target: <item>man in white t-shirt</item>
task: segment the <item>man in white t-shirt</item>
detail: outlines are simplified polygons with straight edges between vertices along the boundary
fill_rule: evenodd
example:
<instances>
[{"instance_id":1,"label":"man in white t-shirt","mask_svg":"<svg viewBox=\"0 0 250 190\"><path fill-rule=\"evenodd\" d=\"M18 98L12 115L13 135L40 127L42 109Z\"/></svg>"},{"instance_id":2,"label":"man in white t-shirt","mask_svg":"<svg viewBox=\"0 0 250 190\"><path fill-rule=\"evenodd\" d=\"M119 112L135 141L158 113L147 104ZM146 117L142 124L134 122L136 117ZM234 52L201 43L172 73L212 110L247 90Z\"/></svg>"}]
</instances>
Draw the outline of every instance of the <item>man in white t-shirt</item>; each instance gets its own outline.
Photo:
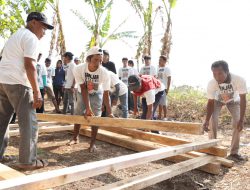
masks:
<instances>
[{"instance_id":1,"label":"man in white t-shirt","mask_svg":"<svg viewBox=\"0 0 250 190\"><path fill-rule=\"evenodd\" d=\"M128 90L127 85L122 82L118 77L118 76L111 71L109 71L111 82L110 84L111 86L110 92L111 96L111 105L116 107L118 99L120 100L120 104L122 112L122 117L124 118L128 118Z\"/></svg>"},{"instance_id":2,"label":"man in white t-shirt","mask_svg":"<svg viewBox=\"0 0 250 190\"><path fill-rule=\"evenodd\" d=\"M109 94L110 88L110 78L108 70L101 65L102 61L103 51L98 47L92 47L87 53L86 64L80 64L75 67L74 73L75 79L77 83L80 87L78 91L77 103L75 111L75 115L96 116L101 116L102 112L102 104L106 105L107 117L113 117L111 109L110 98ZM92 126L91 139L89 150L90 152L94 152L96 148L95 145L96 137L98 130L98 126ZM68 145L74 144L78 143L78 138L80 127L77 123L74 127L74 135L73 140L68 143Z\"/></svg>"},{"instance_id":3,"label":"man in white t-shirt","mask_svg":"<svg viewBox=\"0 0 250 190\"><path fill-rule=\"evenodd\" d=\"M47 84L45 86L45 91L48 97L49 100L50 98L55 108L55 112L58 113L60 113L59 107L57 103L53 89L52 81L54 76L55 76L55 70L51 65L51 60L50 58L46 58L45 60L45 64L47 73L46 80L47 78Z\"/></svg>"},{"instance_id":4,"label":"man in white t-shirt","mask_svg":"<svg viewBox=\"0 0 250 190\"><path fill-rule=\"evenodd\" d=\"M0 63L0 135L0 151L2 155L6 147L3 147L4 142L4 138L8 124L15 109L15 111L18 117L18 122L20 130L19 149L19 164L16 166L23 169L36 169L44 167L47 165L46 160L37 160L37 147L38 127L36 117L35 108L41 107L43 100L39 89L39 85L37 79L36 62L38 55L39 41L45 34L46 29L53 29L53 26L48 24L46 16L42 13L37 12L33 12L28 15L26 22L27 22L26 27L19 30L11 36L5 45L2 56L2 59ZM4 156L0 155L1 159Z\"/></svg>"},{"instance_id":5,"label":"man in white t-shirt","mask_svg":"<svg viewBox=\"0 0 250 190\"><path fill-rule=\"evenodd\" d=\"M167 64L167 57L163 55L161 55L159 59L158 76L157 78L165 85L165 91L162 98L161 98L159 106L159 112L158 119L162 119L162 109L164 114L163 119L165 122L167 119L167 97L169 90L171 82L171 72L169 68L166 64Z\"/></svg>"},{"instance_id":6,"label":"man in white t-shirt","mask_svg":"<svg viewBox=\"0 0 250 190\"><path fill-rule=\"evenodd\" d=\"M155 67L152 65L151 64L151 57L147 55L145 57L144 55L144 60L145 66L142 67L140 71L140 75L150 75L155 77L157 76L157 72Z\"/></svg>"},{"instance_id":7,"label":"man in white t-shirt","mask_svg":"<svg viewBox=\"0 0 250 190\"><path fill-rule=\"evenodd\" d=\"M74 55L70 52L66 52L63 56L63 61L66 66L64 67L65 69L65 82L64 89L63 106L63 114L66 114L68 109L69 108L70 108L70 112L72 116L74 113L74 103L75 81L73 71L75 67L75 63L73 61L73 57Z\"/></svg>"},{"instance_id":8,"label":"man in white t-shirt","mask_svg":"<svg viewBox=\"0 0 250 190\"><path fill-rule=\"evenodd\" d=\"M211 68L213 73L214 79L211 80L208 85L207 90L208 103L207 104L207 113L205 121L203 125L204 130L207 131L210 139L214 139L217 138L218 119L222 106L225 105L228 109L232 117L233 133L231 144L231 150L229 158L238 161L242 161L247 160L247 156L241 156L239 153L240 133L243 129L245 113L246 109L246 98L247 90L246 81L241 77L233 74L229 72L228 64L224 61L217 61L212 64Z\"/></svg>"},{"instance_id":9,"label":"man in white t-shirt","mask_svg":"<svg viewBox=\"0 0 250 190\"><path fill-rule=\"evenodd\" d=\"M36 67L37 71L37 78L40 90L40 92L42 96L43 100L44 99L45 91L45 87L47 84L47 71L45 66L42 62L41 64L38 60ZM44 113L44 100L41 107L36 109L36 113ZM39 60L39 59L40 58L36 59Z\"/></svg>"},{"instance_id":10,"label":"man in white t-shirt","mask_svg":"<svg viewBox=\"0 0 250 190\"><path fill-rule=\"evenodd\" d=\"M137 69L138 68L135 68L133 60L129 60L128 62L128 66L132 68L132 74L134 75L138 75L139 73Z\"/></svg>"},{"instance_id":11,"label":"man in white t-shirt","mask_svg":"<svg viewBox=\"0 0 250 190\"><path fill-rule=\"evenodd\" d=\"M128 66L128 59L129 58L126 57L122 58L123 67L120 68L118 73L119 79L127 85L128 85L128 77L132 75L133 75L133 71L131 67ZM131 111L134 109L133 98L133 97L130 92L129 90L128 92L128 110Z\"/></svg>"}]
</instances>

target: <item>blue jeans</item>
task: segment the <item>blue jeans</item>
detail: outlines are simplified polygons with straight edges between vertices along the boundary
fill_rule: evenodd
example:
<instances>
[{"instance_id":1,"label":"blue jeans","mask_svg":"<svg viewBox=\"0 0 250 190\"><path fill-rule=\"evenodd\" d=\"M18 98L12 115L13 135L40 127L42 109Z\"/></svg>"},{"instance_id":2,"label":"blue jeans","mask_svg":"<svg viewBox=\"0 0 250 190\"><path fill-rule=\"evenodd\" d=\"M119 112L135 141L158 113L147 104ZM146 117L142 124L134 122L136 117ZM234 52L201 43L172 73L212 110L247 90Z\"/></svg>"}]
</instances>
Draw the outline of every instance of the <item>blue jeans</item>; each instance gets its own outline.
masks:
<instances>
[{"instance_id":1,"label":"blue jeans","mask_svg":"<svg viewBox=\"0 0 250 190\"><path fill-rule=\"evenodd\" d=\"M122 110L122 117L124 118L128 118L128 94L126 93L123 95L119 96L120 103Z\"/></svg>"},{"instance_id":2,"label":"blue jeans","mask_svg":"<svg viewBox=\"0 0 250 190\"><path fill-rule=\"evenodd\" d=\"M164 91L162 91L158 92L155 96L155 102L153 103L153 107L152 120L155 120L156 118L155 113L157 108L164 93ZM142 98L142 112L141 119L146 119L147 111L148 107L147 109L147 105L146 98Z\"/></svg>"}]
</instances>

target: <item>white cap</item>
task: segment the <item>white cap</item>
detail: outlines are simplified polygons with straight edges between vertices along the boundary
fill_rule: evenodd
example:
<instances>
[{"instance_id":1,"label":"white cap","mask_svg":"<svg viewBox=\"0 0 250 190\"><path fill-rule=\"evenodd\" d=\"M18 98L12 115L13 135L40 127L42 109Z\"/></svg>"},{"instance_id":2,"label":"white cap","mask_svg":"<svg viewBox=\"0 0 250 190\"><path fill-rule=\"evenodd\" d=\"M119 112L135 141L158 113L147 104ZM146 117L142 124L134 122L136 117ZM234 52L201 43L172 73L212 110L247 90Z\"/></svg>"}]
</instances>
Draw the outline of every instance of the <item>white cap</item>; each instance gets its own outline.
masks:
<instances>
[{"instance_id":1,"label":"white cap","mask_svg":"<svg viewBox=\"0 0 250 190\"><path fill-rule=\"evenodd\" d=\"M99 47L95 46L93 47L90 49L89 49L87 53L87 57L93 55L102 55L103 54L103 50Z\"/></svg>"}]
</instances>

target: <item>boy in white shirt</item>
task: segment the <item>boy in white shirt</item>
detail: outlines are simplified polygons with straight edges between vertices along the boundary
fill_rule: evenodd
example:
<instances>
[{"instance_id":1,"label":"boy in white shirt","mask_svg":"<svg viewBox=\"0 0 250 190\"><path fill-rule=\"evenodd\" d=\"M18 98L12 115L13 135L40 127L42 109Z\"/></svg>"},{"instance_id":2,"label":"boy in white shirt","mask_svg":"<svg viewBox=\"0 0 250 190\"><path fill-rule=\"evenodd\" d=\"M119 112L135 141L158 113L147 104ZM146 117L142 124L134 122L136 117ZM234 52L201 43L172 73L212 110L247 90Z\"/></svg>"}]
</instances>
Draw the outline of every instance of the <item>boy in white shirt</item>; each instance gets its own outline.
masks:
<instances>
[{"instance_id":1,"label":"boy in white shirt","mask_svg":"<svg viewBox=\"0 0 250 190\"><path fill-rule=\"evenodd\" d=\"M165 91L162 98L161 98L159 106L159 112L158 119L162 119L162 109L164 115L163 120L166 121L167 119L167 97L169 90L171 82L171 72L169 68L169 67L166 66L167 61L167 57L163 55L159 57L158 79L165 85Z\"/></svg>"},{"instance_id":2,"label":"boy in white shirt","mask_svg":"<svg viewBox=\"0 0 250 190\"><path fill-rule=\"evenodd\" d=\"M109 118L113 116L111 109L110 98L109 94L110 88L110 78L109 73L107 69L101 66L103 53L102 49L98 47L92 47L87 53L87 64L80 64L75 68L74 73L76 81L79 86L78 92L77 103L75 113L76 115L95 116L101 116L102 110L102 104L106 105L106 110ZM98 126L92 126L91 140L89 150L90 152L94 152L96 150L95 143L96 137L98 130ZM74 127L74 135L73 140L68 143L69 145L78 143L78 139L80 127L77 123Z\"/></svg>"},{"instance_id":3,"label":"boy in white shirt","mask_svg":"<svg viewBox=\"0 0 250 190\"><path fill-rule=\"evenodd\" d=\"M52 66L51 68L51 60L50 58L46 58L45 61L46 68L47 72L47 85L45 86L45 90L49 99L51 99L53 104L55 108L56 113L60 113L59 107L57 103L53 89L52 82L52 77L56 76L55 75L55 70Z\"/></svg>"},{"instance_id":4,"label":"boy in white shirt","mask_svg":"<svg viewBox=\"0 0 250 190\"><path fill-rule=\"evenodd\" d=\"M64 89L63 106L63 114L67 114L67 110L70 106L70 112L72 116L74 113L74 97L75 85L75 81L73 72L75 65L75 64L73 61L73 57L74 55L70 52L66 52L63 56L63 61L65 65L65 82Z\"/></svg>"},{"instance_id":5,"label":"boy in white shirt","mask_svg":"<svg viewBox=\"0 0 250 190\"><path fill-rule=\"evenodd\" d=\"M240 133L243 129L245 113L246 109L246 100L247 88L246 81L241 77L233 74L229 72L228 64L224 61L217 61L212 64L211 69L213 73L214 78L209 83L207 89L207 95L208 99L207 106L207 113L205 121L203 125L204 130L207 131L210 139L214 139L217 138L218 119L222 106L226 106L231 114L232 117L233 133L231 144L231 152L228 158L237 161L244 161L248 160L248 158L239 154Z\"/></svg>"},{"instance_id":6,"label":"boy in white shirt","mask_svg":"<svg viewBox=\"0 0 250 190\"><path fill-rule=\"evenodd\" d=\"M145 66L142 67L140 71L140 75L150 75L155 77L157 76L157 72L155 67L152 65L151 64L151 57L149 56L144 56L144 60Z\"/></svg>"}]
</instances>

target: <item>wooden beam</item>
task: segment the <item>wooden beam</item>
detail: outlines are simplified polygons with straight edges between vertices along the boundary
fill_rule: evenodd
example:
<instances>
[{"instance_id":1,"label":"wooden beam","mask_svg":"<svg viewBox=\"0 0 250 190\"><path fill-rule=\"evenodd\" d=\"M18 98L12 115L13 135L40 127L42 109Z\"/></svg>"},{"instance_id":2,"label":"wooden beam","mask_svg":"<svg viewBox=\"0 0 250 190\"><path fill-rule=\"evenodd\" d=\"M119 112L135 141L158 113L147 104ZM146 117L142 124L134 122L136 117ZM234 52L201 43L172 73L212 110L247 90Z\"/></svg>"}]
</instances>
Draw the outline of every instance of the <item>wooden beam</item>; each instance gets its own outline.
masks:
<instances>
[{"instance_id":1,"label":"wooden beam","mask_svg":"<svg viewBox=\"0 0 250 190\"><path fill-rule=\"evenodd\" d=\"M158 169L148 173L130 178L128 179L122 180L112 184L106 185L106 186L94 189L95 190L136 190L143 189L150 186L171 178L186 172L197 168L214 161L215 157L207 155L205 156L199 157L179 163Z\"/></svg>"},{"instance_id":2,"label":"wooden beam","mask_svg":"<svg viewBox=\"0 0 250 190\"><path fill-rule=\"evenodd\" d=\"M114 132L120 134L125 135L138 139L146 140L157 143L170 146L174 146L184 144L190 143L190 141L188 141L181 139L157 134L149 133L137 130L132 129L118 128L110 127L106 127L102 129L107 131ZM207 153L213 155L215 155L221 157L226 157L227 155L227 149L226 147L218 146L214 146L216 147L211 147L207 149L203 149L198 151L200 152Z\"/></svg>"},{"instance_id":3,"label":"wooden beam","mask_svg":"<svg viewBox=\"0 0 250 190\"><path fill-rule=\"evenodd\" d=\"M61 124L57 122L38 122L38 126L40 127L41 126L48 126ZM15 124L9 124L10 129L11 128L15 128L19 127L19 124L17 123Z\"/></svg>"},{"instance_id":4,"label":"wooden beam","mask_svg":"<svg viewBox=\"0 0 250 190\"><path fill-rule=\"evenodd\" d=\"M107 118L99 117L88 117L86 120L84 116L69 115L49 114L37 114L37 118L40 120L61 122L75 124L81 124L89 126L110 127L110 126L115 127L121 128L121 127L125 128L144 129L155 130L172 132L177 133L181 133L194 134L198 135L202 134L202 130L201 123L195 123L179 122L161 121L143 120L133 119L115 118L111 118L105 117Z\"/></svg>"},{"instance_id":5,"label":"wooden beam","mask_svg":"<svg viewBox=\"0 0 250 190\"><path fill-rule=\"evenodd\" d=\"M0 182L0 189L11 189L15 190L24 189L42 189L49 188L80 180L86 178L113 171L113 170L117 170L135 166L153 161L159 160L170 156L174 156L183 153L199 149L216 145L220 141L215 139L204 142L197 142L183 145L179 145L174 147L166 147L154 150L122 156L105 160L93 162L89 163L56 170L31 175L17 178Z\"/></svg>"},{"instance_id":6,"label":"wooden beam","mask_svg":"<svg viewBox=\"0 0 250 190\"><path fill-rule=\"evenodd\" d=\"M121 135L114 133L102 130L99 130L97 135L97 139L106 142L126 148L133 150L138 152L151 150L163 147L163 145L156 143L155 143L148 141L136 139L123 135ZM213 162L199 168L201 170L211 174L219 174L220 172L221 167L220 163L216 162ZM171 157L165 158L165 160L173 162L179 162L194 158L196 157L190 155L184 154L180 154L182 155L178 155ZM86 136L91 137L91 131L88 129L81 129L79 134Z\"/></svg>"},{"instance_id":7,"label":"wooden beam","mask_svg":"<svg viewBox=\"0 0 250 190\"><path fill-rule=\"evenodd\" d=\"M39 133L52 132L62 131L69 130L73 130L73 125L69 125L61 126L55 125L57 126L52 126L46 127L48 126L43 126L39 127ZM19 135L19 129L15 129L17 130L10 130L9 133L10 136L15 136Z\"/></svg>"},{"instance_id":8,"label":"wooden beam","mask_svg":"<svg viewBox=\"0 0 250 190\"><path fill-rule=\"evenodd\" d=\"M19 177L24 176L26 175L9 167L0 163L0 181L8 179L16 178Z\"/></svg>"}]
</instances>

